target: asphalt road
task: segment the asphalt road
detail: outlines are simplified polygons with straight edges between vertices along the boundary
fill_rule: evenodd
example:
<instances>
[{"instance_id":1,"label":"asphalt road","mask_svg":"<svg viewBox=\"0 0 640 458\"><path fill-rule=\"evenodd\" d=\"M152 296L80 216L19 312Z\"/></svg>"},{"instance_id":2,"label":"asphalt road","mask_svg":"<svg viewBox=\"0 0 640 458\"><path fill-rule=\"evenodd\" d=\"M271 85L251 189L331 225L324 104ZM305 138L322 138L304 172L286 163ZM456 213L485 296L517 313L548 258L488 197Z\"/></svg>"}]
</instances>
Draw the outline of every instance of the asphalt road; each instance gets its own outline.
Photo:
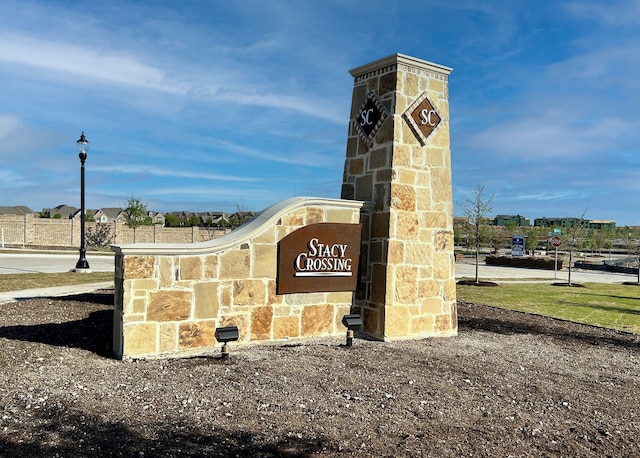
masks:
<instances>
[{"instance_id":1,"label":"asphalt road","mask_svg":"<svg viewBox=\"0 0 640 458\"><path fill-rule=\"evenodd\" d=\"M31 273L48 273L67 272L74 269L79 257L78 253L51 254L29 253L21 254L0 252L0 274ZM111 255L94 255L88 254L87 257L91 271L98 272L110 272L114 271L114 257Z\"/></svg>"},{"instance_id":2,"label":"asphalt road","mask_svg":"<svg viewBox=\"0 0 640 458\"><path fill-rule=\"evenodd\" d=\"M79 257L77 253L44 254L36 253L21 254L11 253L4 253L0 251L0 274L21 273L44 273L67 272L74 268ZM479 266L479 276L481 280L508 281L566 281L568 274L567 270L559 271L555 277L554 271L535 269L530 269L495 266L488 266L481 262ZM637 276L634 275L572 270L572 281L580 282L621 283L627 281L637 281ZM87 259L92 271L110 272L114 271L114 257L110 255L94 255L88 254ZM475 278L475 265L471 263L456 263L456 278Z\"/></svg>"}]
</instances>

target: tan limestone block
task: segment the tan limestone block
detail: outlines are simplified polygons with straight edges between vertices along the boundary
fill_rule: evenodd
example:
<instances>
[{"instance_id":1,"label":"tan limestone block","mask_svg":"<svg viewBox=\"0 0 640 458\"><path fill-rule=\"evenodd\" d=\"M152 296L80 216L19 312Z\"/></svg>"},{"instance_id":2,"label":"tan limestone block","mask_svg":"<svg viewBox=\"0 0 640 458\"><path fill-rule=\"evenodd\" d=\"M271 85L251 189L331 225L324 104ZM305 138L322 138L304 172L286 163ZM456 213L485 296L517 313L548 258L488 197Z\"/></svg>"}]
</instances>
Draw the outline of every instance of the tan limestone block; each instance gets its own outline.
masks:
<instances>
[{"instance_id":1,"label":"tan limestone block","mask_svg":"<svg viewBox=\"0 0 640 458\"><path fill-rule=\"evenodd\" d=\"M435 331L443 333L452 331L457 328L452 324L451 315L439 315L435 317Z\"/></svg>"},{"instance_id":2,"label":"tan limestone block","mask_svg":"<svg viewBox=\"0 0 640 458\"><path fill-rule=\"evenodd\" d=\"M292 338L300 336L300 318L296 316L287 316L285 317L275 317L273 323L273 338L275 339Z\"/></svg>"},{"instance_id":3,"label":"tan limestone block","mask_svg":"<svg viewBox=\"0 0 640 458\"><path fill-rule=\"evenodd\" d=\"M215 321L211 320L212 321L204 321L184 323L179 325L179 335L178 344L180 349L190 349L216 345L215 332Z\"/></svg>"},{"instance_id":4,"label":"tan limestone block","mask_svg":"<svg viewBox=\"0 0 640 458\"><path fill-rule=\"evenodd\" d=\"M123 322L129 323L140 322L145 322L146 320L145 314L141 313L141 314L126 313L123 317Z\"/></svg>"},{"instance_id":5,"label":"tan limestone block","mask_svg":"<svg viewBox=\"0 0 640 458\"><path fill-rule=\"evenodd\" d=\"M271 227L257 235L252 239L252 242L258 244L263 244L274 243L277 241L276 236L276 231L275 227Z\"/></svg>"},{"instance_id":6,"label":"tan limestone block","mask_svg":"<svg viewBox=\"0 0 640 458\"><path fill-rule=\"evenodd\" d=\"M267 304L281 304L283 300L283 296L277 294L277 284L275 280L269 280L267 286L267 292L268 296L267 300Z\"/></svg>"},{"instance_id":7,"label":"tan limestone block","mask_svg":"<svg viewBox=\"0 0 640 458\"><path fill-rule=\"evenodd\" d=\"M304 220L305 214L303 210L296 211L292 214L286 215L282 218L282 225L285 226L299 227L304 225Z\"/></svg>"},{"instance_id":8,"label":"tan limestone block","mask_svg":"<svg viewBox=\"0 0 640 458\"><path fill-rule=\"evenodd\" d=\"M236 314L234 315L228 315L222 318L220 325L220 327L234 326L238 326L239 336L239 341L247 341L249 337L249 317L245 314Z\"/></svg>"},{"instance_id":9,"label":"tan limestone block","mask_svg":"<svg viewBox=\"0 0 640 458\"><path fill-rule=\"evenodd\" d=\"M159 286L165 288L171 286L176 278L174 273L173 262L173 257L163 256L159 258L159 275L160 273Z\"/></svg>"},{"instance_id":10,"label":"tan limestone block","mask_svg":"<svg viewBox=\"0 0 640 458\"><path fill-rule=\"evenodd\" d=\"M431 194L431 188L427 187L416 187L416 207L417 211L424 212L433 211L433 200Z\"/></svg>"},{"instance_id":11,"label":"tan limestone block","mask_svg":"<svg viewBox=\"0 0 640 458\"><path fill-rule=\"evenodd\" d=\"M422 280L418 282L419 296L421 298L431 298L440 296L441 288L441 282L433 280Z\"/></svg>"},{"instance_id":12,"label":"tan limestone block","mask_svg":"<svg viewBox=\"0 0 640 458\"><path fill-rule=\"evenodd\" d=\"M438 231L435 235L434 242L434 246L436 250L443 251L452 251L454 247L454 236L453 232L447 231Z\"/></svg>"},{"instance_id":13,"label":"tan limestone block","mask_svg":"<svg viewBox=\"0 0 640 458\"><path fill-rule=\"evenodd\" d=\"M423 226L427 228L439 228L446 227L447 217L446 213L442 212L433 211L429 212L423 212Z\"/></svg>"},{"instance_id":14,"label":"tan limestone block","mask_svg":"<svg viewBox=\"0 0 640 458\"><path fill-rule=\"evenodd\" d=\"M262 280L238 280L233 282L233 304L237 306L242 305L250 305L254 306L265 305L267 296L266 285Z\"/></svg>"},{"instance_id":15,"label":"tan limestone block","mask_svg":"<svg viewBox=\"0 0 640 458\"><path fill-rule=\"evenodd\" d=\"M178 350L178 326L174 323L163 323L159 325L159 352L164 353L173 352Z\"/></svg>"},{"instance_id":16,"label":"tan limestone block","mask_svg":"<svg viewBox=\"0 0 640 458\"><path fill-rule=\"evenodd\" d=\"M323 208L317 207L310 207L306 209L306 214L305 221L306 225L309 225L323 222L325 219L325 214Z\"/></svg>"},{"instance_id":17,"label":"tan limestone block","mask_svg":"<svg viewBox=\"0 0 640 458\"><path fill-rule=\"evenodd\" d=\"M202 278L202 259L199 257L193 257L181 257L179 262L180 268L180 280L196 280Z\"/></svg>"},{"instance_id":18,"label":"tan limestone block","mask_svg":"<svg viewBox=\"0 0 640 458\"><path fill-rule=\"evenodd\" d=\"M394 281L395 287L394 304L400 303L407 304L414 304L417 302L418 282L418 270L416 267L408 266L397 266L394 268L395 276Z\"/></svg>"},{"instance_id":19,"label":"tan limestone block","mask_svg":"<svg viewBox=\"0 0 640 458\"><path fill-rule=\"evenodd\" d=\"M430 78L428 81L428 86L430 91L444 94L445 88L444 82L441 80Z\"/></svg>"},{"instance_id":20,"label":"tan limestone block","mask_svg":"<svg viewBox=\"0 0 640 458\"><path fill-rule=\"evenodd\" d=\"M456 281L454 277L443 282L443 300L450 302L455 303L457 295L456 294Z\"/></svg>"},{"instance_id":21,"label":"tan limestone block","mask_svg":"<svg viewBox=\"0 0 640 458\"><path fill-rule=\"evenodd\" d=\"M426 148L421 147L415 144L411 149L411 162L414 169L419 170L423 170L428 168L430 164L427 161L427 157Z\"/></svg>"},{"instance_id":22,"label":"tan limestone block","mask_svg":"<svg viewBox=\"0 0 640 458\"><path fill-rule=\"evenodd\" d=\"M454 260L453 253L444 253L436 252L434 258L434 279L446 280L454 278L455 265Z\"/></svg>"},{"instance_id":23,"label":"tan limestone block","mask_svg":"<svg viewBox=\"0 0 640 458\"><path fill-rule=\"evenodd\" d=\"M270 340L274 311L272 306L265 306L263 307L256 307L251 312L251 333L250 340Z\"/></svg>"},{"instance_id":24,"label":"tan limestone block","mask_svg":"<svg viewBox=\"0 0 640 458\"><path fill-rule=\"evenodd\" d=\"M124 342L123 356L139 356L153 354L157 352L156 343L156 325L151 323L133 324L124 323L123 332L123 344Z\"/></svg>"},{"instance_id":25,"label":"tan limestone block","mask_svg":"<svg viewBox=\"0 0 640 458\"><path fill-rule=\"evenodd\" d=\"M124 261L124 279L134 279L153 278L155 262L155 256L125 256Z\"/></svg>"},{"instance_id":26,"label":"tan limestone block","mask_svg":"<svg viewBox=\"0 0 640 458\"><path fill-rule=\"evenodd\" d=\"M132 306L130 311L127 311L127 313L140 314L144 314L146 310L146 306L147 302L146 298L137 298L133 300Z\"/></svg>"},{"instance_id":27,"label":"tan limestone block","mask_svg":"<svg viewBox=\"0 0 640 458\"><path fill-rule=\"evenodd\" d=\"M405 242L396 239L392 239L388 241L388 262L391 264L400 264L404 262Z\"/></svg>"},{"instance_id":28,"label":"tan limestone block","mask_svg":"<svg viewBox=\"0 0 640 458\"><path fill-rule=\"evenodd\" d=\"M220 255L220 265L219 270L221 279L231 279L248 278L250 275L250 268L251 258L249 250L234 249L226 253Z\"/></svg>"},{"instance_id":29,"label":"tan limestone block","mask_svg":"<svg viewBox=\"0 0 640 458\"><path fill-rule=\"evenodd\" d=\"M302 336L317 336L333 332L334 313L334 309L332 305L326 304L321 305L314 305L304 307L301 318L302 330Z\"/></svg>"},{"instance_id":30,"label":"tan limestone block","mask_svg":"<svg viewBox=\"0 0 640 458\"><path fill-rule=\"evenodd\" d=\"M387 338L391 338L406 337L410 335L410 315L408 306L393 305L395 306L389 306L385 308L385 319L384 326L385 330L384 335Z\"/></svg>"},{"instance_id":31,"label":"tan limestone block","mask_svg":"<svg viewBox=\"0 0 640 458\"><path fill-rule=\"evenodd\" d=\"M433 182L432 189L434 201L444 201L448 202L452 200L451 177L451 171L447 168L434 168L431 173L432 173Z\"/></svg>"},{"instance_id":32,"label":"tan limestone block","mask_svg":"<svg viewBox=\"0 0 640 458\"><path fill-rule=\"evenodd\" d=\"M403 91L407 96L412 98L411 102L412 104L414 100L420 93L420 81L421 77L417 74L404 72L404 80Z\"/></svg>"},{"instance_id":33,"label":"tan limestone block","mask_svg":"<svg viewBox=\"0 0 640 458\"><path fill-rule=\"evenodd\" d=\"M218 268L219 260L217 255L209 255L204 257L203 266L203 278L218 278Z\"/></svg>"},{"instance_id":34,"label":"tan limestone block","mask_svg":"<svg viewBox=\"0 0 640 458\"><path fill-rule=\"evenodd\" d=\"M218 317L218 314L220 305L218 296L219 284L218 282L207 282L203 283L197 283L193 286L194 296L194 310L193 319L214 319Z\"/></svg>"},{"instance_id":35,"label":"tan limestone block","mask_svg":"<svg viewBox=\"0 0 640 458\"><path fill-rule=\"evenodd\" d=\"M419 222L414 212L399 211L394 213L395 225L395 234L391 233L398 239L409 241L414 241L418 240L419 234Z\"/></svg>"},{"instance_id":36,"label":"tan limestone block","mask_svg":"<svg viewBox=\"0 0 640 458\"><path fill-rule=\"evenodd\" d=\"M232 285L228 284L222 284L222 282L219 286L220 294L219 292L220 302L220 307L231 307L232 289Z\"/></svg>"},{"instance_id":37,"label":"tan limestone block","mask_svg":"<svg viewBox=\"0 0 640 458\"><path fill-rule=\"evenodd\" d=\"M326 218L327 222L340 223L355 224L359 223L360 217L358 212L353 210L347 209L326 209Z\"/></svg>"},{"instance_id":38,"label":"tan limestone block","mask_svg":"<svg viewBox=\"0 0 640 458\"><path fill-rule=\"evenodd\" d=\"M333 304L351 304L353 299L353 292L349 291L340 291L338 292L331 292L327 293L327 297L326 298L328 303Z\"/></svg>"},{"instance_id":39,"label":"tan limestone block","mask_svg":"<svg viewBox=\"0 0 640 458\"><path fill-rule=\"evenodd\" d=\"M433 334L435 329L435 316L416 316L411 318L411 334L415 336L423 336Z\"/></svg>"},{"instance_id":40,"label":"tan limestone block","mask_svg":"<svg viewBox=\"0 0 640 458\"><path fill-rule=\"evenodd\" d=\"M443 301L440 297L435 298L426 298L421 301L421 314L439 315L443 313Z\"/></svg>"},{"instance_id":41,"label":"tan limestone block","mask_svg":"<svg viewBox=\"0 0 640 458\"><path fill-rule=\"evenodd\" d=\"M342 320L345 315L351 314L351 306L339 306L335 308L335 312L334 329L338 332L342 331L346 331L346 327L342 324Z\"/></svg>"},{"instance_id":42,"label":"tan limestone block","mask_svg":"<svg viewBox=\"0 0 640 458\"><path fill-rule=\"evenodd\" d=\"M403 167L409 169L411 168L411 164L412 150L410 145L406 144L395 144L393 150L392 167L395 169L401 168Z\"/></svg>"},{"instance_id":43,"label":"tan limestone block","mask_svg":"<svg viewBox=\"0 0 640 458\"><path fill-rule=\"evenodd\" d=\"M416 176L416 186L431 189L431 171L429 167L425 169L415 170Z\"/></svg>"},{"instance_id":44,"label":"tan limestone block","mask_svg":"<svg viewBox=\"0 0 640 458\"><path fill-rule=\"evenodd\" d=\"M396 98L395 96L396 104L395 109L396 113L404 113L411 102L409 102L409 100L406 96L401 93L396 93Z\"/></svg>"},{"instance_id":45,"label":"tan limestone block","mask_svg":"<svg viewBox=\"0 0 640 458\"><path fill-rule=\"evenodd\" d=\"M416 171L408 169L396 169L396 181L401 184L414 186L416 183Z\"/></svg>"},{"instance_id":46,"label":"tan limestone block","mask_svg":"<svg viewBox=\"0 0 640 458\"><path fill-rule=\"evenodd\" d=\"M433 246L427 243L411 242L407 242L405 246L405 254L404 259L407 264L418 266L429 265L432 263L433 255Z\"/></svg>"},{"instance_id":47,"label":"tan limestone block","mask_svg":"<svg viewBox=\"0 0 640 458\"><path fill-rule=\"evenodd\" d=\"M416 199L415 190L413 186L401 184L391 183L391 207L397 210L410 211L416 211Z\"/></svg>"},{"instance_id":48,"label":"tan limestone block","mask_svg":"<svg viewBox=\"0 0 640 458\"><path fill-rule=\"evenodd\" d=\"M288 294L284 296L286 303L290 305L310 305L322 303L327 303L327 293L321 292L316 293L300 293Z\"/></svg>"},{"instance_id":49,"label":"tan limestone block","mask_svg":"<svg viewBox=\"0 0 640 458\"><path fill-rule=\"evenodd\" d=\"M430 167L437 167L444 168L448 167L446 160L446 156L447 156L445 148L428 148L426 152L426 160Z\"/></svg>"},{"instance_id":50,"label":"tan limestone block","mask_svg":"<svg viewBox=\"0 0 640 458\"><path fill-rule=\"evenodd\" d=\"M150 291L154 291L158 289L158 281L151 279L143 279L141 280L131 280L131 287L133 292L134 290L134 295L137 296L146 295Z\"/></svg>"},{"instance_id":51,"label":"tan limestone block","mask_svg":"<svg viewBox=\"0 0 640 458\"><path fill-rule=\"evenodd\" d=\"M147 310L147 321L180 321L189 319L191 311L192 292L188 291L163 290L151 294Z\"/></svg>"},{"instance_id":52,"label":"tan limestone block","mask_svg":"<svg viewBox=\"0 0 640 458\"><path fill-rule=\"evenodd\" d=\"M276 306L273 306L273 313L275 317L283 317L295 315L296 314L292 314L292 307L287 305L280 305Z\"/></svg>"},{"instance_id":53,"label":"tan limestone block","mask_svg":"<svg viewBox=\"0 0 640 458\"><path fill-rule=\"evenodd\" d=\"M253 245L253 269L252 278L261 278L265 277L275 279L277 275L277 245L274 244L270 245Z\"/></svg>"}]
</instances>

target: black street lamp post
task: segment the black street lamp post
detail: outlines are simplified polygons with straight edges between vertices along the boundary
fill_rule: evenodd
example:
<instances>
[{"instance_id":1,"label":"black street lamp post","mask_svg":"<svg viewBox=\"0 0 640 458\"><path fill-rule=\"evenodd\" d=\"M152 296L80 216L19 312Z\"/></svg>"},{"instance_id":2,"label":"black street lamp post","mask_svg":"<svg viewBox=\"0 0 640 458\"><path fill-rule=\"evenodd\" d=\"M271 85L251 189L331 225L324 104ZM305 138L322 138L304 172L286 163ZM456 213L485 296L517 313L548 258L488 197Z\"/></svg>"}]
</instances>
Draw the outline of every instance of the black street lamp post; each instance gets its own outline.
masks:
<instances>
[{"instance_id":1,"label":"black street lamp post","mask_svg":"<svg viewBox=\"0 0 640 458\"><path fill-rule=\"evenodd\" d=\"M80 138L76 143L77 148L81 165L81 181L80 185L81 189L81 216L80 214L81 227L80 231L81 235L80 256L75 269L77 271L83 271L87 272L90 267L86 258L85 237L85 162L87 157L87 153L89 149L89 143L85 137L84 133L83 131Z\"/></svg>"}]
</instances>

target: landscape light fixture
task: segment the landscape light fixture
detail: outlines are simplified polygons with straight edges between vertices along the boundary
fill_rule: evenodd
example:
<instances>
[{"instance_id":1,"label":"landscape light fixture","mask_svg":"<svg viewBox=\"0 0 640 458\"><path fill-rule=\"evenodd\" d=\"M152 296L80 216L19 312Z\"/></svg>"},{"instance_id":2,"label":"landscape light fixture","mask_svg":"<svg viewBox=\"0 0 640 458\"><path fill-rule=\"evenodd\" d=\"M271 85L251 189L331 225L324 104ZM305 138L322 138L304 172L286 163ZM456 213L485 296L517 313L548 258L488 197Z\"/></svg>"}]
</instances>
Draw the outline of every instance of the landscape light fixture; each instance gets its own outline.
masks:
<instances>
[{"instance_id":1,"label":"landscape light fixture","mask_svg":"<svg viewBox=\"0 0 640 458\"><path fill-rule=\"evenodd\" d=\"M228 359L229 353L228 342L235 341L239 340L239 332L237 326L229 326L225 327L216 328L215 333L215 337L218 342L222 342L223 344L221 356L222 359Z\"/></svg>"},{"instance_id":2,"label":"landscape light fixture","mask_svg":"<svg viewBox=\"0 0 640 458\"><path fill-rule=\"evenodd\" d=\"M353 343L354 330L362 326L363 322L361 316L356 314L351 314L349 315L344 315L342 320L342 324L347 327L346 346L351 347Z\"/></svg>"},{"instance_id":3,"label":"landscape light fixture","mask_svg":"<svg viewBox=\"0 0 640 458\"><path fill-rule=\"evenodd\" d=\"M75 268L75 272L90 272L90 267L86 258L85 237L85 162L87 157L87 153L89 149L89 143L84 134L83 131L76 143L78 154L81 164L81 181L80 186L81 202L80 217L81 225L80 229L81 235L80 256Z\"/></svg>"}]
</instances>

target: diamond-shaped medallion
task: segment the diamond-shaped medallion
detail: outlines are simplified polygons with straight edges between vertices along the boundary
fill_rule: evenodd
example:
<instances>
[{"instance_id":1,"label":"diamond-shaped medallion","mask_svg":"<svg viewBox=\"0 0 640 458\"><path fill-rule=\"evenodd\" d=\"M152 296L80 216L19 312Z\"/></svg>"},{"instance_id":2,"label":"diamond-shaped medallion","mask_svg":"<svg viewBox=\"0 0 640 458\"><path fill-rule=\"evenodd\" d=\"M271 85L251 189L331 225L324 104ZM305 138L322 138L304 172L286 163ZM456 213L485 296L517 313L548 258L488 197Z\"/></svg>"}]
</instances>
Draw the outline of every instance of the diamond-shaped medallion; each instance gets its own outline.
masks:
<instances>
[{"instance_id":1,"label":"diamond-shaped medallion","mask_svg":"<svg viewBox=\"0 0 640 458\"><path fill-rule=\"evenodd\" d=\"M370 92L364 102L357 115L353 120L354 126L362 138L371 143L379 128L387 117L389 116L389 112L374 92Z\"/></svg>"},{"instance_id":2,"label":"diamond-shaped medallion","mask_svg":"<svg viewBox=\"0 0 640 458\"><path fill-rule=\"evenodd\" d=\"M438 126L441 123L442 119L433 106L427 97L426 91L408 107L403 116L411 128L417 138L424 147L428 138Z\"/></svg>"}]
</instances>

